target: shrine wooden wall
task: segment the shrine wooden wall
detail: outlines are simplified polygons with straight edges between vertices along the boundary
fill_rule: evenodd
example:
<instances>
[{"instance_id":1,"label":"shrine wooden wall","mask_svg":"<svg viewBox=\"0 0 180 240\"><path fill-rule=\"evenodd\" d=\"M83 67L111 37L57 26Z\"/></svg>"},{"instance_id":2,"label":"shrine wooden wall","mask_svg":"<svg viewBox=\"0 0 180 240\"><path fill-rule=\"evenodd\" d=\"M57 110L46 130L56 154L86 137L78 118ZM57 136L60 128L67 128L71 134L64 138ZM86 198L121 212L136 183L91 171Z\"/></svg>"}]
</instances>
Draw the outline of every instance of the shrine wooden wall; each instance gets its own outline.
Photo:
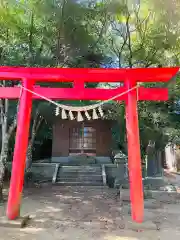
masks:
<instances>
[{"instance_id":1,"label":"shrine wooden wall","mask_svg":"<svg viewBox=\"0 0 180 240\"><path fill-rule=\"evenodd\" d=\"M54 121L53 130L53 134L52 153L52 157L65 157L69 156L70 136L70 128L77 127L75 126L80 126L81 122L74 121L68 120L63 120L58 118ZM112 135L111 131L112 121L104 120L92 120L94 121L89 121L87 122L88 126L90 126L96 129L96 156L111 156L112 140ZM86 126L86 121L85 124Z\"/></svg>"}]
</instances>

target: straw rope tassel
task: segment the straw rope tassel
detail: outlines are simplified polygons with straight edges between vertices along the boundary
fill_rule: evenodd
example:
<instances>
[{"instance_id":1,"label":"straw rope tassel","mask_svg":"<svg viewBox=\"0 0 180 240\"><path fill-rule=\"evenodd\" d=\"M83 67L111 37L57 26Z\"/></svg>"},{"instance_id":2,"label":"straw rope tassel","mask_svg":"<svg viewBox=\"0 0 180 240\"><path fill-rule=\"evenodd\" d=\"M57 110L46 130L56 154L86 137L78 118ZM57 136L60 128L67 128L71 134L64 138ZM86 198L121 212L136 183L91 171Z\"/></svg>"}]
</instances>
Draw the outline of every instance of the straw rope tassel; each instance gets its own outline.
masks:
<instances>
[{"instance_id":1,"label":"straw rope tassel","mask_svg":"<svg viewBox=\"0 0 180 240\"><path fill-rule=\"evenodd\" d=\"M98 110L100 114L101 117L105 116L104 115L103 111L101 107L99 107Z\"/></svg>"},{"instance_id":2,"label":"straw rope tassel","mask_svg":"<svg viewBox=\"0 0 180 240\"><path fill-rule=\"evenodd\" d=\"M69 111L69 114L70 120L74 120L75 119L73 114L72 111Z\"/></svg>"},{"instance_id":3,"label":"straw rope tassel","mask_svg":"<svg viewBox=\"0 0 180 240\"><path fill-rule=\"evenodd\" d=\"M85 111L85 115L88 120L91 120L91 116L89 115L88 111Z\"/></svg>"},{"instance_id":4,"label":"straw rope tassel","mask_svg":"<svg viewBox=\"0 0 180 240\"><path fill-rule=\"evenodd\" d=\"M66 113L65 109L62 109L61 116L62 119L67 119L68 118Z\"/></svg>"},{"instance_id":5,"label":"straw rope tassel","mask_svg":"<svg viewBox=\"0 0 180 240\"><path fill-rule=\"evenodd\" d=\"M80 111L78 111L77 116L77 121L80 122L84 120Z\"/></svg>"},{"instance_id":6,"label":"straw rope tassel","mask_svg":"<svg viewBox=\"0 0 180 240\"><path fill-rule=\"evenodd\" d=\"M60 111L59 112L59 107L56 107L55 111L55 115L58 116Z\"/></svg>"},{"instance_id":7,"label":"straw rope tassel","mask_svg":"<svg viewBox=\"0 0 180 240\"><path fill-rule=\"evenodd\" d=\"M98 115L97 114L96 109L93 109L93 117L91 118L96 119L98 119Z\"/></svg>"}]
</instances>

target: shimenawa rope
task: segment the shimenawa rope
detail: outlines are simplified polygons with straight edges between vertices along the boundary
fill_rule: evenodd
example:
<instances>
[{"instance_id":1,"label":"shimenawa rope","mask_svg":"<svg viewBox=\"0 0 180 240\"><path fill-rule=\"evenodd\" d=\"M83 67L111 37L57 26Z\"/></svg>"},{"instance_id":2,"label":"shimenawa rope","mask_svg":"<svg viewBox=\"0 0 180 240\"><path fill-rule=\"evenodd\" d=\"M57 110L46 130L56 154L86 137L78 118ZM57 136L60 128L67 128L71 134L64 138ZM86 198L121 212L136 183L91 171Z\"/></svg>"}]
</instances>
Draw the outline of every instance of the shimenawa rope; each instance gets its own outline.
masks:
<instances>
[{"instance_id":1,"label":"shimenawa rope","mask_svg":"<svg viewBox=\"0 0 180 240\"><path fill-rule=\"evenodd\" d=\"M68 111L69 113L70 119L73 120L75 119L72 112L77 112L78 114L77 120L78 119L80 120L78 121L83 121L83 116L82 118L81 112L85 112L85 115L88 120L92 119L91 118L88 112L86 111L93 110L93 119L97 119L98 117L96 110L98 107L98 111L102 118L103 114L103 112L101 106L104 105L104 104L116 99L117 98L129 93L130 92L134 90L139 88L139 85L138 85L127 90L108 99L95 104L90 105L86 106L79 107L73 106L69 106L62 104L56 102L50 99L27 88L21 85L21 91L23 89L45 100L53 104L57 107L56 111L56 115L59 115L59 108L63 109L62 110L62 117L63 119L67 119L67 115L65 111ZM138 96L138 90L137 92L137 98Z\"/></svg>"}]
</instances>

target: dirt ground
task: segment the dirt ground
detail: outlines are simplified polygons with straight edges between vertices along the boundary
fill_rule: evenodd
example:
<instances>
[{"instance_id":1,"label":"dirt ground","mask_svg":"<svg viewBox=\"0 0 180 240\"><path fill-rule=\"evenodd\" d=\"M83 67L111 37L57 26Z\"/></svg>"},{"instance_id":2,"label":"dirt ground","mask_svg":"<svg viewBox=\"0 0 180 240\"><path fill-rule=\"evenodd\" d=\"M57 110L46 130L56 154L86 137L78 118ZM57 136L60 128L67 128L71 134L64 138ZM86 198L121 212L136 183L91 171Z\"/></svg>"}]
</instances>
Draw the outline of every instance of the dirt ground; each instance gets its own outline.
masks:
<instances>
[{"instance_id":1,"label":"dirt ground","mask_svg":"<svg viewBox=\"0 0 180 240\"><path fill-rule=\"evenodd\" d=\"M145 222L141 225L132 223L130 215L130 207L126 197L124 197L123 206L115 199L115 191L112 189L97 187L71 187L49 186L44 186L40 188L33 188L25 190L21 210L21 215L29 214L32 218L27 228L22 229L15 227L2 227L0 223L0 239L8 240L12 239L23 240L48 240L52 239L71 240L89 240L93 239L106 240L116 240L159 239L171 239L175 240L180 238L180 207L178 203L162 203L158 200L146 201L145 208ZM0 222L2 217L5 215L5 205L0 205ZM160 230L156 231L156 224L160 225Z\"/></svg>"}]
</instances>

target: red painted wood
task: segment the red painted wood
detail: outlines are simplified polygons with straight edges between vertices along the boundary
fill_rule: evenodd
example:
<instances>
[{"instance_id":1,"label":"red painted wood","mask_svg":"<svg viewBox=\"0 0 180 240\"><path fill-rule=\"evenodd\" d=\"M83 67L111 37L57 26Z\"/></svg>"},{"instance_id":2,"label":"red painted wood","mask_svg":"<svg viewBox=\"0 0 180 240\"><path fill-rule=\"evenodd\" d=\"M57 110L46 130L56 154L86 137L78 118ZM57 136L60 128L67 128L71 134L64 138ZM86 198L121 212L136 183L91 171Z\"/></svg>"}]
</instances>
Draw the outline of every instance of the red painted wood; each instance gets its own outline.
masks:
<instances>
[{"instance_id":1,"label":"red painted wood","mask_svg":"<svg viewBox=\"0 0 180 240\"><path fill-rule=\"evenodd\" d=\"M82 88L80 92L74 88L53 88L35 87L34 90L37 93L46 97L47 98L55 100L61 99L68 100L106 100L126 91L126 88L124 87L119 88L115 89L98 89ZM168 100L168 89L164 88L149 88L139 87L138 92L138 100L158 101L164 101ZM19 98L20 94L20 88L18 87L9 87L3 88L4 87L0 88L0 98L2 99L6 98L11 99L15 99ZM126 100L127 98L127 94L117 98L116 100ZM33 95L33 99L41 99L41 98L35 95Z\"/></svg>"},{"instance_id":2,"label":"red painted wood","mask_svg":"<svg viewBox=\"0 0 180 240\"><path fill-rule=\"evenodd\" d=\"M167 82L179 71L179 67L169 68L148 68L126 69L89 69L81 68L77 69L69 68L33 68L11 67L0 67L0 79L4 79L9 80L7 79L15 80L19 79L19 80L24 78L50 82L51 81L57 81L70 82L76 80L84 82L119 82L123 81L127 78L141 82Z\"/></svg>"},{"instance_id":3,"label":"red painted wood","mask_svg":"<svg viewBox=\"0 0 180 240\"><path fill-rule=\"evenodd\" d=\"M176 75L179 70L179 67L176 67L172 68L142 68L144 69L137 68L131 69L129 73L128 74L128 79L130 79L130 81L134 81L135 80L138 82L167 82L175 75Z\"/></svg>"},{"instance_id":4,"label":"red painted wood","mask_svg":"<svg viewBox=\"0 0 180 240\"><path fill-rule=\"evenodd\" d=\"M140 145L139 132L138 120L137 103L137 94L136 89L128 93L128 97L126 103L126 127L127 131L128 151L128 160L129 176L130 188L131 210L131 215L133 220L137 222L142 223L143 222L144 206L143 189L142 180L141 159ZM128 89L130 89L136 85L136 83L133 84L130 80L125 83Z\"/></svg>"},{"instance_id":5,"label":"red painted wood","mask_svg":"<svg viewBox=\"0 0 180 240\"><path fill-rule=\"evenodd\" d=\"M137 91L138 100L145 101L143 100L152 101L167 101L168 99L168 89L166 88L151 88L139 87Z\"/></svg>"},{"instance_id":6,"label":"red painted wood","mask_svg":"<svg viewBox=\"0 0 180 240\"><path fill-rule=\"evenodd\" d=\"M28 143L29 130L31 114L32 104L32 94L26 91L23 91L20 99L20 103L18 115L18 120L15 144L13 162L12 167L12 171L10 185L7 209L6 216L7 214L8 219L13 220L19 217L22 192L24 179L24 173L26 157L26 154ZM26 88L33 89L33 84L31 80L31 82L24 79L23 84Z\"/></svg>"}]
</instances>

